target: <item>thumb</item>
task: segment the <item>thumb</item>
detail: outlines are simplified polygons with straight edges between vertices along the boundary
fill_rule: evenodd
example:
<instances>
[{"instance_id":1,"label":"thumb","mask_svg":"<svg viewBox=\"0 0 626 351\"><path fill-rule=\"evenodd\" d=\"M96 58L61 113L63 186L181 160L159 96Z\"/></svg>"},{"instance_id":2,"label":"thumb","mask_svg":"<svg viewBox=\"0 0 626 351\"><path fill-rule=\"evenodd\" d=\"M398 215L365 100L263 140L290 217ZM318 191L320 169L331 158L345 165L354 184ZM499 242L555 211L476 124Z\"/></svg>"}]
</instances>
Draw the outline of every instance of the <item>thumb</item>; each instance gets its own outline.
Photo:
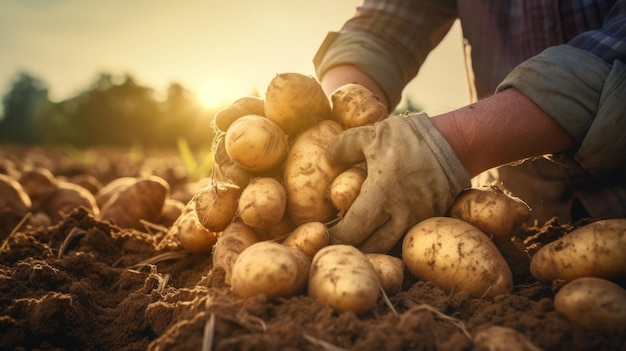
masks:
<instances>
[{"instance_id":1,"label":"thumb","mask_svg":"<svg viewBox=\"0 0 626 351\"><path fill-rule=\"evenodd\" d=\"M365 161L364 149L374 140L375 132L371 126L364 126L348 129L332 138L327 147L327 151L330 158L334 163L355 164Z\"/></svg>"}]
</instances>

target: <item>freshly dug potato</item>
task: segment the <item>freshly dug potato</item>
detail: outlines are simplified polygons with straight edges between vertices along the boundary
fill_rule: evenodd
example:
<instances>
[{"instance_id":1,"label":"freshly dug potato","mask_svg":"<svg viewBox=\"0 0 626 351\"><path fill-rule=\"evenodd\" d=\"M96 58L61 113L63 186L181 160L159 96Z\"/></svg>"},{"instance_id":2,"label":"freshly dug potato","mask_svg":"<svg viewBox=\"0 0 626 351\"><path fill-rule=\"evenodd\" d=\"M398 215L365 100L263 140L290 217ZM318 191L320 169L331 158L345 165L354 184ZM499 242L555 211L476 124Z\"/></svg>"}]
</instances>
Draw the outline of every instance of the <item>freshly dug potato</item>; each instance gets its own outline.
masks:
<instances>
[{"instance_id":1,"label":"freshly dug potato","mask_svg":"<svg viewBox=\"0 0 626 351\"><path fill-rule=\"evenodd\" d=\"M592 277L581 277L573 280L562 287L557 293L554 300L554 308L565 316L570 322L586 329L604 332L626 332L626 291L620 286L610 281L604 279Z\"/></svg>"},{"instance_id":2,"label":"freshly dug potato","mask_svg":"<svg viewBox=\"0 0 626 351\"><path fill-rule=\"evenodd\" d=\"M365 255L370 261L378 275L380 283L384 291L389 294L395 293L401 290L404 277L404 262L400 258L386 254L374 253L365 253Z\"/></svg>"},{"instance_id":3,"label":"freshly dug potato","mask_svg":"<svg viewBox=\"0 0 626 351\"><path fill-rule=\"evenodd\" d=\"M556 280L570 281L574 279L587 276L611 279L612 278L626 275L626 219L608 219L594 222L581 227L562 237L544 246L535 253L531 259L530 272L537 280L545 282Z\"/></svg>"},{"instance_id":4,"label":"freshly dug potato","mask_svg":"<svg viewBox=\"0 0 626 351\"><path fill-rule=\"evenodd\" d=\"M103 206L99 217L103 220L109 220L121 227L126 228L134 228L140 230L144 228L141 221L156 222L162 210L165 199L169 196L170 188L168 183L160 177L156 176L147 176L143 177L138 177L133 184L129 185L122 183L120 187L122 190L116 192Z\"/></svg>"},{"instance_id":5,"label":"freshly dug potato","mask_svg":"<svg viewBox=\"0 0 626 351\"><path fill-rule=\"evenodd\" d=\"M497 187L491 187L484 189L472 188L466 190L459 194L452 206L448 211L448 216L466 221L474 226L490 237L497 244L503 243L509 241L516 233L520 229L521 225L529 219L530 215L530 209L528 205L520 199L507 194L501 189Z\"/></svg>"},{"instance_id":6,"label":"freshly dug potato","mask_svg":"<svg viewBox=\"0 0 626 351\"><path fill-rule=\"evenodd\" d=\"M478 331L473 338L474 346L471 350L500 351L540 351L543 350L533 343L523 334L513 329L506 327L494 325Z\"/></svg>"},{"instance_id":7,"label":"freshly dug potato","mask_svg":"<svg viewBox=\"0 0 626 351\"><path fill-rule=\"evenodd\" d=\"M287 246L296 248L302 252L310 258L313 258L318 251L329 244L330 238L327 226L323 223L319 222L308 222L298 226L283 240L282 244Z\"/></svg>"},{"instance_id":8,"label":"freshly dug potato","mask_svg":"<svg viewBox=\"0 0 626 351\"><path fill-rule=\"evenodd\" d=\"M334 309L340 312L352 311L358 315L371 309L375 304L380 293L378 274L366 256L355 247L348 245L331 245L323 248L314 256L309 277L308 295L326 303Z\"/></svg>"},{"instance_id":9,"label":"freshly dug potato","mask_svg":"<svg viewBox=\"0 0 626 351\"><path fill-rule=\"evenodd\" d=\"M185 208L185 204L178 200L171 198L166 198L164 202L163 207L160 214L157 222L162 225L167 226L165 227L170 227L182 213L184 208Z\"/></svg>"},{"instance_id":10,"label":"freshly dug potato","mask_svg":"<svg viewBox=\"0 0 626 351\"><path fill-rule=\"evenodd\" d=\"M334 164L329 159L326 148L331 138L339 134L343 129L336 121L324 120L300 134L291 147L284 164L284 182L287 195L287 212L294 224L298 225L312 221L325 222L333 218L337 212L327 195L330 184L347 166Z\"/></svg>"},{"instance_id":11,"label":"freshly dug potato","mask_svg":"<svg viewBox=\"0 0 626 351\"><path fill-rule=\"evenodd\" d=\"M403 240L402 251L403 259L409 271L419 279L430 281L450 292L467 292L472 298L491 298L497 295L509 293L513 288L512 274L506 262L493 242L486 235L470 224L459 219L446 217L432 217L418 223L410 229Z\"/></svg>"},{"instance_id":12,"label":"freshly dug potato","mask_svg":"<svg viewBox=\"0 0 626 351\"><path fill-rule=\"evenodd\" d=\"M275 225L271 226L268 228L252 228L252 229L261 241L268 240L280 241L286 237L290 233L294 230L296 226L292 222L288 215L285 213L279 222Z\"/></svg>"},{"instance_id":13,"label":"freshly dug potato","mask_svg":"<svg viewBox=\"0 0 626 351\"><path fill-rule=\"evenodd\" d=\"M212 149L213 159L212 171L211 175L215 181L226 183L231 183L238 186L242 189L246 187L253 175L252 173L247 171L242 168L232 160L230 158L226 152L224 135L219 135L215 137Z\"/></svg>"},{"instance_id":14,"label":"freshly dug potato","mask_svg":"<svg viewBox=\"0 0 626 351\"><path fill-rule=\"evenodd\" d=\"M217 182L212 182L195 193L190 201L197 214L199 220L201 224L211 231L215 232L219 232L225 229L235 216L237 209L238 202L241 190L238 186L227 183Z\"/></svg>"},{"instance_id":15,"label":"freshly dug potato","mask_svg":"<svg viewBox=\"0 0 626 351\"><path fill-rule=\"evenodd\" d=\"M333 181L330 186L329 193L329 197L334 207L339 211L339 215L342 216L350 207L358 195L362 186L362 185L366 178L366 172L364 167L354 166L340 173Z\"/></svg>"},{"instance_id":16,"label":"freshly dug potato","mask_svg":"<svg viewBox=\"0 0 626 351\"><path fill-rule=\"evenodd\" d=\"M78 185L63 181L58 181L55 191L45 199L40 208L44 212L49 216L53 224L59 221L65 216L78 207L83 207L90 213L96 216L100 215L100 210L97 205L94 195L86 189Z\"/></svg>"},{"instance_id":17,"label":"freshly dug potato","mask_svg":"<svg viewBox=\"0 0 626 351\"><path fill-rule=\"evenodd\" d=\"M55 177L49 169L37 167L36 168L28 169L21 173L18 180L21 187L29 197L33 209L38 210L44 201L56 191L58 185Z\"/></svg>"},{"instance_id":18,"label":"freshly dug potato","mask_svg":"<svg viewBox=\"0 0 626 351\"><path fill-rule=\"evenodd\" d=\"M26 214L32 206L31 200L28 194L19 182L8 175L0 174L0 211L13 211L18 212L22 215Z\"/></svg>"},{"instance_id":19,"label":"freshly dug potato","mask_svg":"<svg viewBox=\"0 0 626 351\"><path fill-rule=\"evenodd\" d=\"M320 83L313 77L297 73L282 73L275 76L270 82L266 90L265 99L265 116L279 126L288 135L293 136L299 132L304 130L324 119L331 118L331 108L330 101Z\"/></svg>"},{"instance_id":20,"label":"freshly dug potato","mask_svg":"<svg viewBox=\"0 0 626 351\"><path fill-rule=\"evenodd\" d=\"M240 118L233 122L225 133L225 149L230 159L246 171L255 172L261 172L269 170L278 166L282 163L286 156L289 148L286 135L277 125L267 118L256 115L248 115Z\"/></svg>"},{"instance_id":21,"label":"freshly dug potato","mask_svg":"<svg viewBox=\"0 0 626 351\"><path fill-rule=\"evenodd\" d=\"M232 271L232 266L241 252L251 245L260 241L251 228L240 222L232 222L219 235L212 252L212 259L213 267L221 267L225 272L225 281L229 286L231 283Z\"/></svg>"},{"instance_id":22,"label":"freshly dug potato","mask_svg":"<svg viewBox=\"0 0 626 351\"><path fill-rule=\"evenodd\" d=\"M117 193L127 188L131 185L135 183L137 179L134 177L120 177L113 180L102 187L95 195L96 201L99 208L102 209L107 202Z\"/></svg>"},{"instance_id":23,"label":"freshly dug potato","mask_svg":"<svg viewBox=\"0 0 626 351\"><path fill-rule=\"evenodd\" d=\"M217 233L209 230L201 224L195 212L192 208L186 207L181 215L174 223L166 235L166 237L177 238L182 248L190 252L203 252L210 251L217 242Z\"/></svg>"},{"instance_id":24,"label":"freshly dug potato","mask_svg":"<svg viewBox=\"0 0 626 351\"><path fill-rule=\"evenodd\" d=\"M280 222L285 213L286 203L286 194L284 186L274 178L266 177L259 177L251 180L249 185L244 189L239 200L237 211L239 217L243 222L251 227L266 229L276 225Z\"/></svg>"},{"instance_id":25,"label":"freshly dug potato","mask_svg":"<svg viewBox=\"0 0 626 351\"><path fill-rule=\"evenodd\" d=\"M376 95L362 85L354 83L350 83L339 88L332 93L330 98L331 100L333 114L342 126L347 129L372 124L388 117L388 113L386 108Z\"/></svg>"},{"instance_id":26,"label":"freshly dug potato","mask_svg":"<svg viewBox=\"0 0 626 351\"><path fill-rule=\"evenodd\" d=\"M263 98L252 96L246 96L236 100L230 105L217 112L214 116L212 123L215 128L222 132L226 132L228 128L234 121L243 116L248 115L254 115L265 116L265 104Z\"/></svg>"},{"instance_id":27,"label":"freshly dug potato","mask_svg":"<svg viewBox=\"0 0 626 351\"><path fill-rule=\"evenodd\" d=\"M271 241L263 241L251 245L240 253L232 267L231 288L236 295L243 298L258 295L265 295L270 298L287 297L302 293L306 288L307 280L311 262L309 258L297 249Z\"/></svg>"}]
</instances>

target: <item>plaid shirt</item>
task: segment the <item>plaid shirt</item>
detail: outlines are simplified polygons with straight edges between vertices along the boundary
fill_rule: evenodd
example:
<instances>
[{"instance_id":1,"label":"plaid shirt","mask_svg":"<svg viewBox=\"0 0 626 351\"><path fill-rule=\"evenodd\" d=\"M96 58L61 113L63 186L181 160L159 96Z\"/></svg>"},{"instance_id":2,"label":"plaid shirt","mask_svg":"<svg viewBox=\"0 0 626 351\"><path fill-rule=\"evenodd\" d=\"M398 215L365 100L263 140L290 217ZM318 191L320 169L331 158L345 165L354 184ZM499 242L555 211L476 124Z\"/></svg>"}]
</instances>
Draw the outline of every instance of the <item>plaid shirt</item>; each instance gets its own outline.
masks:
<instances>
[{"instance_id":1,"label":"plaid shirt","mask_svg":"<svg viewBox=\"0 0 626 351\"><path fill-rule=\"evenodd\" d=\"M608 85L615 84L623 90L624 79L619 73L626 61L626 0L474 0L470 1L452 0L365 0L353 18L347 21L340 32L330 32L314 59L318 76L322 77L325 71L334 65L353 64L374 78L386 93L392 107L399 103L403 88L415 77L430 51L443 39L456 19L461 19L470 85L474 100L493 94L498 86L515 68L536 59L525 68L539 67L546 62L560 68L562 59L540 55L545 49L561 45L587 52L605 62L607 67L616 66L618 73ZM626 121L624 105L619 98L621 90L611 96L613 113L608 116L596 106L588 114L573 118L563 106L548 100L565 86L569 89L575 88L569 81L561 82L540 69L541 82L531 82L521 74L508 80L509 86L526 87L534 96L549 95L544 106L538 102L539 107L562 109L561 117L550 114L560 123L586 127L598 120L600 132L595 131L593 139L586 144L582 139L577 139L591 161L601 153L605 159L622 160L622 170L590 173L578 168L566 168L573 193L594 217L626 217L626 170L623 163L625 152L623 142L607 142L616 145L610 151L596 147L608 141L598 142L598 137L616 141L623 138ZM603 101L605 90L592 92L591 101ZM574 103L574 110L585 110ZM569 102L577 100L578 96L572 95ZM564 67L571 63L565 58Z\"/></svg>"}]
</instances>

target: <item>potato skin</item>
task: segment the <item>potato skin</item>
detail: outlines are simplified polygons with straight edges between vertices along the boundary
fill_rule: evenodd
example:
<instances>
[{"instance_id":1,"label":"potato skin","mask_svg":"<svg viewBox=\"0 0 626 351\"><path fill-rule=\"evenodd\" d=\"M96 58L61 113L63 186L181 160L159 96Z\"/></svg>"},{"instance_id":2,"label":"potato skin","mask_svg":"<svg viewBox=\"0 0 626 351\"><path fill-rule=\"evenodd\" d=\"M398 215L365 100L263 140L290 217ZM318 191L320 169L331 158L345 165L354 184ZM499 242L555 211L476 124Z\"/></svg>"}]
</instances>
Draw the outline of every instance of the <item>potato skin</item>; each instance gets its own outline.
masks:
<instances>
[{"instance_id":1,"label":"potato skin","mask_svg":"<svg viewBox=\"0 0 626 351\"><path fill-rule=\"evenodd\" d=\"M248 115L239 118L230 125L225 135L225 150L230 159L243 169L252 172L263 172L279 166L287 155L288 149L287 137L281 129L274 123L270 120L264 117L256 115Z\"/></svg>"},{"instance_id":2,"label":"potato skin","mask_svg":"<svg viewBox=\"0 0 626 351\"><path fill-rule=\"evenodd\" d=\"M491 298L498 295L509 293L513 287L512 274L506 262L492 241L483 233L475 227L459 219L446 217L432 217L418 223L410 229L403 240L402 251L403 259L409 271L419 279L431 281L445 290L452 292L467 292L472 298Z\"/></svg>"},{"instance_id":3,"label":"potato skin","mask_svg":"<svg viewBox=\"0 0 626 351\"><path fill-rule=\"evenodd\" d=\"M626 219L608 219L594 222L579 228L539 249L531 258L530 271L533 277L540 281L548 283L557 280L570 281L577 278L589 276L609 279L615 277L626 275Z\"/></svg>"},{"instance_id":4,"label":"potato skin","mask_svg":"<svg viewBox=\"0 0 626 351\"><path fill-rule=\"evenodd\" d=\"M453 204L448 211L448 216L463 220L471 224L489 236L497 245L509 241L516 233L524 222L528 220L530 216L530 209L528 205L520 199L507 194L501 189L497 187L490 187L485 189L473 188L465 190L458 195Z\"/></svg>"},{"instance_id":5,"label":"potato skin","mask_svg":"<svg viewBox=\"0 0 626 351\"><path fill-rule=\"evenodd\" d=\"M251 227L256 228L267 229L278 224L285 214L286 202L287 201L285 189L282 184L273 178L267 177L260 177L258 178L253 178L248 186L242 192L239 200L237 213L239 217L243 222Z\"/></svg>"},{"instance_id":6,"label":"potato skin","mask_svg":"<svg viewBox=\"0 0 626 351\"><path fill-rule=\"evenodd\" d=\"M380 292L378 275L373 266L364 254L355 247L348 245L331 245L323 248L314 256L309 277L308 295L326 303L339 312L351 311L357 314L361 314L369 310L375 305Z\"/></svg>"},{"instance_id":7,"label":"potato skin","mask_svg":"<svg viewBox=\"0 0 626 351\"><path fill-rule=\"evenodd\" d=\"M331 138L339 134L343 129L336 121L324 120L300 134L291 147L284 164L284 183L287 194L287 212L295 226L311 221L326 222L336 215L337 211L328 198L327 193L331 183L347 166L334 164L330 161L326 148Z\"/></svg>"},{"instance_id":8,"label":"potato skin","mask_svg":"<svg viewBox=\"0 0 626 351\"><path fill-rule=\"evenodd\" d=\"M369 90L360 84L350 83L340 87L331 94L331 102L334 116L345 129L373 124L388 117L387 107Z\"/></svg>"},{"instance_id":9,"label":"potato skin","mask_svg":"<svg viewBox=\"0 0 626 351\"><path fill-rule=\"evenodd\" d=\"M384 291L389 294L395 293L401 290L404 278L404 262L400 258L386 254L376 253L365 253L365 255L369 260L371 262L379 277L379 280Z\"/></svg>"},{"instance_id":10,"label":"potato skin","mask_svg":"<svg viewBox=\"0 0 626 351\"><path fill-rule=\"evenodd\" d=\"M366 174L365 167L360 167L354 166L340 173L332 182L329 189L329 197L334 207L339 211L339 215L341 216L346 213L358 195L362 186L362 185L366 178Z\"/></svg>"},{"instance_id":11,"label":"potato skin","mask_svg":"<svg viewBox=\"0 0 626 351\"><path fill-rule=\"evenodd\" d=\"M574 324L590 330L609 332L626 332L626 291L620 286L610 281L604 279L592 277L582 277L573 280L562 287L557 293L554 300L554 305L555 309L566 316L568 320Z\"/></svg>"},{"instance_id":12,"label":"potato skin","mask_svg":"<svg viewBox=\"0 0 626 351\"><path fill-rule=\"evenodd\" d=\"M235 216L237 211L238 201L241 194L241 190L238 186L226 183L218 182L212 182L195 193L190 202L197 214L200 223L208 229L215 232L219 232L225 229Z\"/></svg>"},{"instance_id":13,"label":"potato skin","mask_svg":"<svg viewBox=\"0 0 626 351\"><path fill-rule=\"evenodd\" d=\"M271 241L263 241L251 245L240 253L232 267L231 286L232 291L238 296L244 298L259 295L265 295L270 298L288 297L296 295L305 291L311 262L309 258L297 249Z\"/></svg>"},{"instance_id":14,"label":"potato skin","mask_svg":"<svg viewBox=\"0 0 626 351\"><path fill-rule=\"evenodd\" d=\"M184 249L190 252L203 252L210 251L217 241L217 233L209 230L201 224L195 212L188 207L186 207L180 217L177 219L169 230L167 236L171 236L176 237Z\"/></svg>"},{"instance_id":15,"label":"potato skin","mask_svg":"<svg viewBox=\"0 0 626 351\"><path fill-rule=\"evenodd\" d=\"M240 222L232 222L219 235L212 252L212 259L213 267L221 267L225 272L225 283L231 285L232 269L233 265L240 253L253 244L260 241L251 228Z\"/></svg>"},{"instance_id":16,"label":"potato skin","mask_svg":"<svg viewBox=\"0 0 626 351\"><path fill-rule=\"evenodd\" d=\"M313 77L297 73L288 72L277 74L270 82L266 90L265 99L265 116L279 126L288 135L293 136L324 119L329 119L332 115L330 101L320 83Z\"/></svg>"},{"instance_id":17,"label":"potato skin","mask_svg":"<svg viewBox=\"0 0 626 351\"><path fill-rule=\"evenodd\" d=\"M328 229L326 225L320 222L308 222L298 226L283 240L282 244L288 246L296 248L312 259L320 249L329 245L330 237Z\"/></svg>"},{"instance_id":18,"label":"potato skin","mask_svg":"<svg viewBox=\"0 0 626 351\"><path fill-rule=\"evenodd\" d=\"M229 126L240 117L247 115L256 115L265 116L265 104L262 98L254 96L245 96L236 100L230 105L217 112L212 120L213 127L222 132L226 132Z\"/></svg>"}]
</instances>

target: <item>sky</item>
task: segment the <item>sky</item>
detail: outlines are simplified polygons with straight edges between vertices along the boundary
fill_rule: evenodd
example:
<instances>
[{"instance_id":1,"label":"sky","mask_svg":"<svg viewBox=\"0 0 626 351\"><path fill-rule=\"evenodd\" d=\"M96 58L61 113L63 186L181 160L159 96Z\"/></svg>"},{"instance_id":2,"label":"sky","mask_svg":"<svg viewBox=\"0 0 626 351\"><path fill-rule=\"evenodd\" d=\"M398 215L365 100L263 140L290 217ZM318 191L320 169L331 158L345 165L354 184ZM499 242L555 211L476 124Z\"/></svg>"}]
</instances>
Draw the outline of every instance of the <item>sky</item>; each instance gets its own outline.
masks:
<instances>
[{"instance_id":1,"label":"sky","mask_svg":"<svg viewBox=\"0 0 626 351\"><path fill-rule=\"evenodd\" d=\"M131 74L137 82L164 93L171 82L178 82L193 92L208 106L229 103L256 90L263 94L269 82L277 73L292 72L314 75L312 59L328 31L339 30L344 21L352 16L362 0L318 0L314 1L268 0L261 1L243 0L116 0L96 1L74 0L0 0L0 95L4 96L19 72L24 71L42 80L48 87L50 100L59 101L72 97L93 83L100 73L118 75ZM460 32L458 22L441 44L429 57L417 77L405 90L405 95L431 115L446 112L467 104L468 99Z\"/></svg>"}]
</instances>

